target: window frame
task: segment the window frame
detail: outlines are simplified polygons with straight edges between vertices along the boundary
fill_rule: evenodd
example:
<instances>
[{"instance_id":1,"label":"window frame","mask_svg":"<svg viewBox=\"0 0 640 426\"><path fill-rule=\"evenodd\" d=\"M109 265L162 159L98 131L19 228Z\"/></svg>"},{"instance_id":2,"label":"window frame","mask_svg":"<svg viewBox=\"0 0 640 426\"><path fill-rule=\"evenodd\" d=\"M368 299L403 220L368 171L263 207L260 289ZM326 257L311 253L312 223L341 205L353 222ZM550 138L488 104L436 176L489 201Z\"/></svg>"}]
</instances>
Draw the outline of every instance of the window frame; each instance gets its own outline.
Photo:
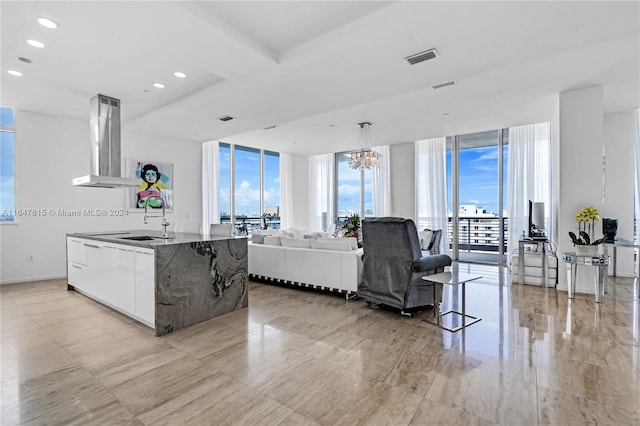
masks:
<instances>
[{"instance_id":1,"label":"window frame","mask_svg":"<svg viewBox=\"0 0 640 426\"><path fill-rule=\"evenodd\" d=\"M13 186L12 190L13 194L13 206L10 210L14 210L13 219L11 220L0 220L0 226L5 225L14 225L18 224L18 217L15 213L16 209L16 187L15 183L16 169L16 163L15 140L16 131L15 118L15 109L12 107L1 106L2 109L7 109L11 111L13 126L8 126L0 122L0 132L5 133L13 133L13 148L12 152L13 172ZM1 185L2 188L5 185ZM2 209L5 209L3 205Z\"/></svg>"}]
</instances>

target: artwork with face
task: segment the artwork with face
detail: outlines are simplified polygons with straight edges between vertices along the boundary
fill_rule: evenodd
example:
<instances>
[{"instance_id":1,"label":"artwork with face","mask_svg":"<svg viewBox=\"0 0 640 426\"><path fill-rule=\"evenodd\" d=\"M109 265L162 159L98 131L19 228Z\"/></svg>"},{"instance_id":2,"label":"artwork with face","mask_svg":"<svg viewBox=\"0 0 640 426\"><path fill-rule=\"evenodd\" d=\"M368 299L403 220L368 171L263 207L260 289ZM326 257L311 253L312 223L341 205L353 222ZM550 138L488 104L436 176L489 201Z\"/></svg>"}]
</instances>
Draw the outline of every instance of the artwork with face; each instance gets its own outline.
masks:
<instances>
[{"instance_id":1,"label":"artwork with face","mask_svg":"<svg viewBox=\"0 0 640 426\"><path fill-rule=\"evenodd\" d=\"M128 167L128 177L140 179L140 183L135 187L130 189L128 199L128 207L134 209L143 209L148 202L148 208L162 208L162 199L166 203L165 208L168 210L173 209L173 165L171 164L148 161L129 160L127 165Z\"/></svg>"}]
</instances>

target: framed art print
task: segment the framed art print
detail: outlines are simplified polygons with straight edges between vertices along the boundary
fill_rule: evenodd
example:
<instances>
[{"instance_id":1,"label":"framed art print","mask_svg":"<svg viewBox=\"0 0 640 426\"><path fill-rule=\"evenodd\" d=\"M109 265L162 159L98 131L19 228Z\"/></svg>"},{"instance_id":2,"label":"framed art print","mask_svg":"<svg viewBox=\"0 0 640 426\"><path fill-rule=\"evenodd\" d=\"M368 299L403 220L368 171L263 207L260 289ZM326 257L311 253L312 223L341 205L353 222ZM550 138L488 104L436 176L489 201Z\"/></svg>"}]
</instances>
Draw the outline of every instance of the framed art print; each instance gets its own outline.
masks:
<instances>
[{"instance_id":1,"label":"framed art print","mask_svg":"<svg viewBox=\"0 0 640 426\"><path fill-rule=\"evenodd\" d=\"M139 179L139 184L135 187L129 188L128 193L127 207L131 210L143 211L148 202L148 209L161 209L164 201L166 211L173 210L173 164L150 161L145 161L133 159L127 159L127 177Z\"/></svg>"}]
</instances>

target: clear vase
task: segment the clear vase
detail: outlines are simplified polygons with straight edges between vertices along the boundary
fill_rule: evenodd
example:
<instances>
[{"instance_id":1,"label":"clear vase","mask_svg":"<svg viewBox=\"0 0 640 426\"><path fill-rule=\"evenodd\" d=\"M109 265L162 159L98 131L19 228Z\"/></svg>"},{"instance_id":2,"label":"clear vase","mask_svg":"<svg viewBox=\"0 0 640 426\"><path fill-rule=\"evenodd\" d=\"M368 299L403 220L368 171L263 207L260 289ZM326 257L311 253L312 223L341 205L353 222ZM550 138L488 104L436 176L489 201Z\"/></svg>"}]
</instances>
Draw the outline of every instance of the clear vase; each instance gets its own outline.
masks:
<instances>
[{"instance_id":1,"label":"clear vase","mask_svg":"<svg viewBox=\"0 0 640 426\"><path fill-rule=\"evenodd\" d=\"M597 245L575 245L576 253L579 256L589 256L593 257L598 255L598 250L599 246Z\"/></svg>"}]
</instances>

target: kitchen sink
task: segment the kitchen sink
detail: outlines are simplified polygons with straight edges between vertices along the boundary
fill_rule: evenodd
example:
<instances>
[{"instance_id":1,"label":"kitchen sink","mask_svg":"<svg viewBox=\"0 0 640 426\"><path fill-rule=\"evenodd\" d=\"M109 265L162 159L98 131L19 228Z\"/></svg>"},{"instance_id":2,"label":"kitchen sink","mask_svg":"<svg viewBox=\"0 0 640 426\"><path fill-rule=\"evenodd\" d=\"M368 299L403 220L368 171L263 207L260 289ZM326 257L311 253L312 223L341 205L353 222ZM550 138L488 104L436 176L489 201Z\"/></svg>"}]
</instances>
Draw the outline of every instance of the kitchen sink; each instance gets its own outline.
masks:
<instances>
[{"instance_id":1,"label":"kitchen sink","mask_svg":"<svg viewBox=\"0 0 640 426\"><path fill-rule=\"evenodd\" d=\"M167 238L156 236L131 236L129 237L120 237L118 238L123 239L137 241L147 241L159 239L163 240L170 239L172 238Z\"/></svg>"}]
</instances>

